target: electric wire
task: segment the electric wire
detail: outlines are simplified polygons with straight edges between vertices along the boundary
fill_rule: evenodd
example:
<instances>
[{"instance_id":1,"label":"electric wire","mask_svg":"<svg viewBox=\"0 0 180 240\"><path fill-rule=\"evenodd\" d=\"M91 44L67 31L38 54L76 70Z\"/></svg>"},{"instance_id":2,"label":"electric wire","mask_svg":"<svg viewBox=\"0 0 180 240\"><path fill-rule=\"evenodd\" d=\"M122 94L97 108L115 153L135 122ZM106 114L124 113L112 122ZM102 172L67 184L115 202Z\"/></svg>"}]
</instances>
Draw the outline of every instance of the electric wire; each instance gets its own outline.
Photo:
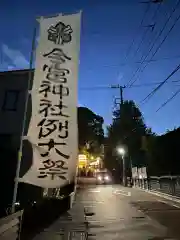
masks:
<instances>
[{"instance_id":1,"label":"electric wire","mask_svg":"<svg viewBox=\"0 0 180 240\"><path fill-rule=\"evenodd\" d=\"M180 89L178 89L172 96L159 107L156 111L157 112L163 108L164 107L170 102L180 93Z\"/></svg>"},{"instance_id":2,"label":"electric wire","mask_svg":"<svg viewBox=\"0 0 180 240\"><path fill-rule=\"evenodd\" d=\"M125 59L125 63L127 59L133 46L135 42L137 33L143 24L144 21L147 15L150 8L150 3L148 3L146 8L142 19L136 33L135 34L131 43L126 52Z\"/></svg>"},{"instance_id":3,"label":"electric wire","mask_svg":"<svg viewBox=\"0 0 180 240\"><path fill-rule=\"evenodd\" d=\"M168 76L164 81L163 81L154 89L141 101L141 104L144 104L145 103L152 98L157 91L159 91L164 84L178 71L179 71L180 67L180 63Z\"/></svg>"},{"instance_id":4,"label":"electric wire","mask_svg":"<svg viewBox=\"0 0 180 240\"><path fill-rule=\"evenodd\" d=\"M177 8L180 4L180 0L178 0L175 6L172 10L168 18L164 24L162 28L159 32L159 33L155 39L151 47L146 55L140 65L135 72L131 78L128 83L128 85L133 85L138 79L138 78L133 81L132 81L138 72L141 70L141 72L147 67L148 63L146 64L142 70L141 69L142 66L144 62L147 58L153 49L158 39L159 39L166 27L173 15ZM152 56L150 60L154 59L153 58L157 53L171 32L174 28L180 18L180 15L179 15L174 22L174 23L158 46Z\"/></svg>"}]
</instances>

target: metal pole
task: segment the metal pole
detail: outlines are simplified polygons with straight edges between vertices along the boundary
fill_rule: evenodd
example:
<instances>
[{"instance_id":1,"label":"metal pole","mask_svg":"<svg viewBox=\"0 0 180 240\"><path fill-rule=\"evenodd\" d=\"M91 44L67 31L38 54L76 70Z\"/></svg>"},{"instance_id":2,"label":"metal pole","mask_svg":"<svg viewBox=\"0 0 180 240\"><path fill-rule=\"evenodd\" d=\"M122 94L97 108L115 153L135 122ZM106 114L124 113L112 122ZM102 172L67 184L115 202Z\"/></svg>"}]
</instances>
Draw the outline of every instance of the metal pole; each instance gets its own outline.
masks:
<instances>
[{"instance_id":1,"label":"metal pole","mask_svg":"<svg viewBox=\"0 0 180 240\"><path fill-rule=\"evenodd\" d=\"M130 165L131 169L131 185L132 183L131 187L134 183L133 176L132 168L133 168L132 160L131 156L129 156L130 160L130 163L131 167Z\"/></svg>"},{"instance_id":2,"label":"metal pole","mask_svg":"<svg viewBox=\"0 0 180 240\"><path fill-rule=\"evenodd\" d=\"M125 159L123 155L122 154L123 166L123 185L126 186L126 174L125 163Z\"/></svg>"},{"instance_id":3,"label":"metal pole","mask_svg":"<svg viewBox=\"0 0 180 240\"><path fill-rule=\"evenodd\" d=\"M22 157L23 141L25 131L26 117L28 104L29 94L29 90L32 77L32 70L34 55L35 46L36 36L36 25L33 32L32 45L30 57L29 68L28 84L26 92L25 105L23 119L22 125L22 129L20 145L18 153L18 157L16 169L15 181L14 186L13 195L12 204L11 213L13 214L15 211L15 205L17 197L18 184L20 171Z\"/></svg>"}]
</instances>

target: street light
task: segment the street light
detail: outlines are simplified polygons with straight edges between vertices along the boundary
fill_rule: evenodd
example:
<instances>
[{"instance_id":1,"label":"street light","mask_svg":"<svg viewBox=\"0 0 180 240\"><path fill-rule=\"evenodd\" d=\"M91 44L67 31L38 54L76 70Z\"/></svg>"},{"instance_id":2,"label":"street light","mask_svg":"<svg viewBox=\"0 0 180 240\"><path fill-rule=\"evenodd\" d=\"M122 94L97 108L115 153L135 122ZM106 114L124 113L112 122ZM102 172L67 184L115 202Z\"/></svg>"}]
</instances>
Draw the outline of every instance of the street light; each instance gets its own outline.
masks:
<instances>
[{"instance_id":1,"label":"street light","mask_svg":"<svg viewBox=\"0 0 180 240\"><path fill-rule=\"evenodd\" d=\"M119 147L117 150L120 155L123 156L124 156L126 152L124 148L123 147Z\"/></svg>"},{"instance_id":2,"label":"street light","mask_svg":"<svg viewBox=\"0 0 180 240\"><path fill-rule=\"evenodd\" d=\"M118 147L117 150L120 155L121 155L123 162L123 185L126 186L126 177L125 164L125 160L124 155L125 157L126 152L125 148L121 147Z\"/></svg>"}]
</instances>

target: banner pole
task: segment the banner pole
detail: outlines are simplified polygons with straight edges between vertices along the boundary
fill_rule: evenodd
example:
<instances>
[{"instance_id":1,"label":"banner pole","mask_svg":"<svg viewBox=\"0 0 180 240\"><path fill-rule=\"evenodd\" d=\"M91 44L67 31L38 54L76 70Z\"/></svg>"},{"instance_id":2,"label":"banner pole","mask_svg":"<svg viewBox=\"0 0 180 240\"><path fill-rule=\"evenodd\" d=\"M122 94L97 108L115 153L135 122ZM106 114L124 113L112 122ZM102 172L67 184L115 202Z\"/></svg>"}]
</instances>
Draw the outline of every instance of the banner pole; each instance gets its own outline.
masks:
<instances>
[{"instance_id":1,"label":"banner pole","mask_svg":"<svg viewBox=\"0 0 180 240\"><path fill-rule=\"evenodd\" d=\"M37 26L35 25L33 33L32 43L31 47L31 51L29 65L28 83L28 84L25 96L25 103L23 119L22 125L22 129L20 143L20 147L19 147L17 163L16 170L15 181L14 186L12 204L11 211L12 215L15 211L15 206L17 198L18 185L19 179L20 170L22 157L23 144L25 129L27 112L29 96L29 91L33 74L32 71L33 71L33 67L34 53L36 45L36 36Z\"/></svg>"}]
</instances>

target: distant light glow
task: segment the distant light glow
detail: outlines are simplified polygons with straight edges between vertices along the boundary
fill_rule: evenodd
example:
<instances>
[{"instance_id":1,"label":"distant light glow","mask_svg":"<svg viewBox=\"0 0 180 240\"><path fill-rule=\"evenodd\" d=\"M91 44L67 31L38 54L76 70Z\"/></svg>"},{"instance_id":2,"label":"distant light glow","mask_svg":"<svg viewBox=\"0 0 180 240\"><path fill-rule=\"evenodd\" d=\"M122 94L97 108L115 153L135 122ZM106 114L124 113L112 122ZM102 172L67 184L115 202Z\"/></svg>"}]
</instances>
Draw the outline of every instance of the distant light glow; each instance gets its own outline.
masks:
<instances>
[{"instance_id":1,"label":"distant light glow","mask_svg":"<svg viewBox=\"0 0 180 240\"><path fill-rule=\"evenodd\" d=\"M102 177L100 176L98 176L98 180L102 180Z\"/></svg>"},{"instance_id":2,"label":"distant light glow","mask_svg":"<svg viewBox=\"0 0 180 240\"><path fill-rule=\"evenodd\" d=\"M120 146L117 150L119 154L123 156L124 154L125 156L125 149L121 147Z\"/></svg>"},{"instance_id":3,"label":"distant light glow","mask_svg":"<svg viewBox=\"0 0 180 240\"><path fill-rule=\"evenodd\" d=\"M109 180L109 176L105 176L105 180Z\"/></svg>"}]
</instances>

